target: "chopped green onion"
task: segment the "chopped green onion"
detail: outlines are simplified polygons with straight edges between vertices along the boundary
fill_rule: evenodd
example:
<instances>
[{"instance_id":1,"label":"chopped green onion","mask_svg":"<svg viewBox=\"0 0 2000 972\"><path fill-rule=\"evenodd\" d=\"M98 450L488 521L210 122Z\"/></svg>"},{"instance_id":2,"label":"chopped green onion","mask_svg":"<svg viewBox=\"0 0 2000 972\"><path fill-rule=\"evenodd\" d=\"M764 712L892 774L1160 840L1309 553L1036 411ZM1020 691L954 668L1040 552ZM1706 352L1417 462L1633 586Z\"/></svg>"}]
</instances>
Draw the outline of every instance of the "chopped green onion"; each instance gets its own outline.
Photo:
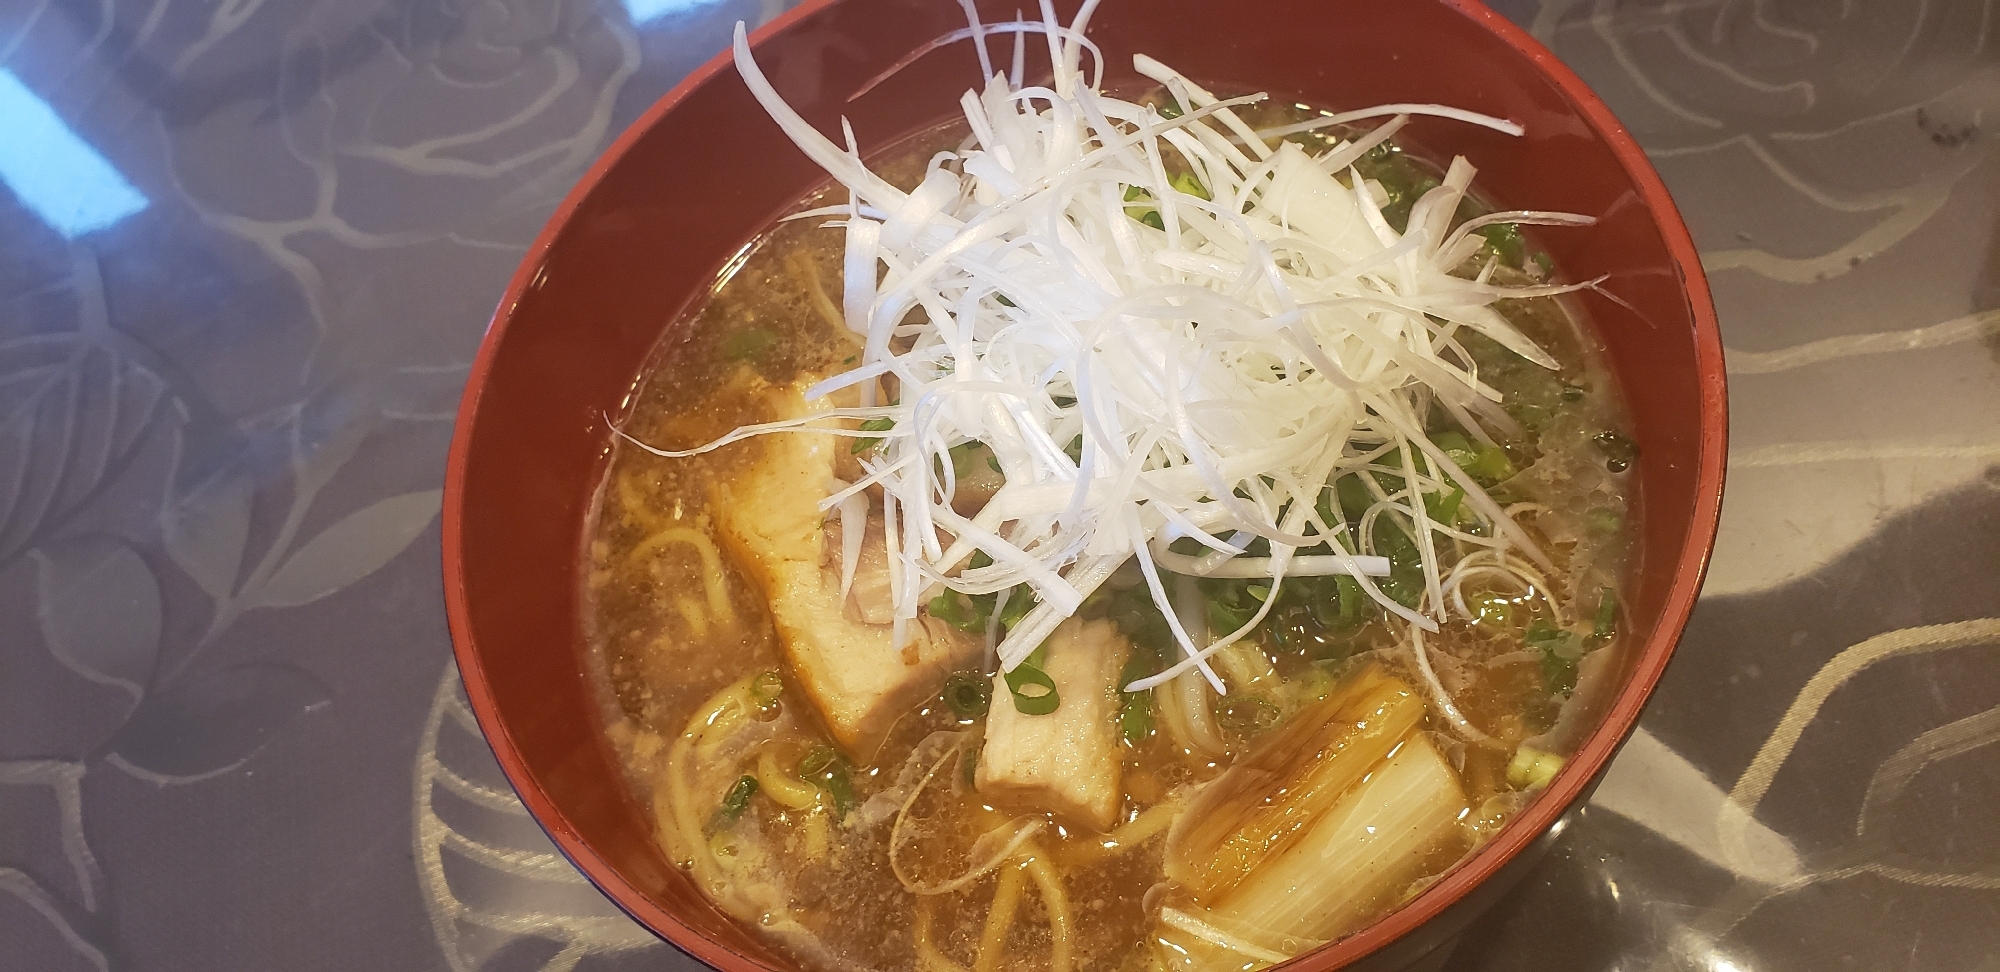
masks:
<instances>
[{"instance_id":1,"label":"chopped green onion","mask_svg":"<svg viewBox=\"0 0 2000 972\"><path fill-rule=\"evenodd\" d=\"M1465 495L1464 491L1453 486L1445 493L1425 493L1424 498L1427 515L1435 522L1449 527L1456 523Z\"/></svg>"},{"instance_id":2,"label":"chopped green onion","mask_svg":"<svg viewBox=\"0 0 2000 972\"><path fill-rule=\"evenodd\" d=\"M1334 580L1336 586L1339 609L1338 619L1340 627L1351 627L1361 622L1370 601L1357 579L1347 575L1335 575Z\"/></svg>"},{"instance_id":3,"label":"chopped green onion","mask_svg":"<svg viewBox=\"0 0 2000 972\"><path fill-rule=\"evenodd\" d=\"M894 427L895 423L893 419L885 417L878 417L865 420L859 424L859 430L870 432L888 431ZM851 454L859 454L879 445L884 440L876 437L860 437L855 439L850 448Z\"/></svg>"},{"instance_id":4,"label":"chopped green onion","mask_svg":"<svg viewBox=\"0 0 2000 972\"><path fill-rule=\"evenodd\" d=\"M1140 585L1125 590L1108 593L1103 613L1114 621L1122 632L1135 646L1145 650L1154 651L1172 645L1173 637L1164 615L1154 603L1144 586ZM1107 592L1111 589L1107 586L1099 588L1099 592Z\"/></svg>"},{"instance_id":5,"label":"chopped green onion","mask_svg":"<svg viewBox=\"0 0 2000 972\"><path fill-rule=\"evenodd\" d=\"M1322 488L1316 495L1314 505L1317 513L1329 533L1338 532L1345 521L1334 508L1334 491Z\"/></svg>"},{"instance_id":6,"label":"chopped green onion","mask_svg":"<svg viewBox=\"0 0 2000 972\"><path fill-rule=\"evenodd\" d=\"M837 772L830 772L824 778L821 783L833 799L835 823L843 823L857 807L859 803L848 774L844 768Z\"/></svg>"},{"instance_id":7,"label":"chopped green onion","mask_svg":"<svg viewBox=\"0 0 2000 972\"><path fill-rule=\"evenodd\" d=\"M1585 650L1582 639L1572 631L1555 628L1545 621L1536 620L1523 637L1527 646L1541 655L1541 666L1548 691L1557 694L1567 694L1575 689L1579 662Z\"/></svg>"},{"instance_id":8,"label":"chopped green onion","mask_svg":"<svg viewBox=\"0 0 2000 972\"><path fill-rule=\"evenodd\" d=\"M821 745L808 753L801 761L798 768L799 777L823 789L832 798L835 822L843 821L858 803L851 781L847 761L835 749Z\"/></svg>"},{"instance_id":9,"label":"chopped green onion","mask_svg":"<svg viewBox=\"0 0 2000 972\"><path fill-rule=\"evenodd\" d=\"M778 671L772 670L761 673L751 682L750 690L753 699L761 708L767 708L778 701L784 686L782 677Z\"/></svg>"},{"instance_id":10,"label":"chopped green onion","mask_svg":"<svg viewBox=\"0 0 2000 972\"><path fill-rule=\"evenodd\" d=\"M1495 445L1474 446L1463 434L1455 431L1446 431L1432 436L1432 440L1454 464L1482 485L1489 486L1514 475L1516 471L1505 450Z\"/></svg>"},{"instance_id":11,"label":"chopped green onion","mask_svg":"<svg viewBox=\"0 0 2000 972\"><path fill-rule=\"evenodd\" d=\"M991 609L991 596L971 596L955 591L947 590L931 599L928 606L929 615L963 631L972 632L984 632Z\"/></svg>"},{"instance_id":12,"label":"chopped green onion","mask_svg":"<svg viewBox=\"0 0 2000 972\"><path fill-rule=\"evenodd\" d=\"M1488 246L1507 264L1517 266L1521 264L1524 250L1524 242L1517 225L1512 223L1499 223L1480 228L1477 232L1486 240Z\"/></svg>"},{"instance_id":13,"label":"chopped green onion","mask_svg":"<svg viewBox=\"0 0 2000 972\"><path fill-rule=\"evenodd\" d=\"M1388 204L1382 207L1383 218L1398 234L1407 232L1410 212L1416 201L1440 185L1437 179L1427 175L1416 178L1411 184L1402 184L1399 179L1385 178L1381 180L1390 197Z\"/></svg>"},{"instance_id":14,"label":"chopped green onion","mask_svg":"<svg viewBox=\"0 0 2000 972\"><path fill-rule=\"evenodd\" d=\"M1256 605L1243 603L1249 599L1245 591L1245 585L1223 582L1212 592L1207 604L1211 628L1219 632L1234 632L1249 622L1256 612Z\"/></svg>"},{"instance_id":15,"label":"chopped green onion","mask_svg":"<svg viewBox=\"0 0 2000 972\"><path fill-rule=\"evenodd\" d=\"M809 779L822 772L842 759L837 751L828 746L818 746L802 757L798 767L798 775L803 779Z\"/></svg>"},{"instance_id":16,"label":"chopped green onion","mask_svg":"<svg viewBox=\"0 0 2000 972\"><path fill-rule=\"evenodd\" d=\"M1481 446L1477 459L1472 466L1464 470L1483 484L1500 482L1514 476L1517 470L1507 452L1497 445Z\"/></svg>"},{"instance_id":17,"label":"chopped green onion","mask_svg":"<svg viewBox=\"0 0 2000 972\"><path fill-rule=\"evenodd\" d=\"M1610 588L1601 588L1599 605L1596 614L1593 632L1593 637L1599 640L1608 640L1616 634L1617 599L1614 591Z\"/></svg>"},{"instance_id":18,"label":"chopped green onion","mask_svg":"<svg viewBox=\"0 0 2000 972\"><path fill-rule=\"evenodd\" d=\"M1170 185L1178 192L1205 200L1212 200L1211 194L1201 182L1190 172L1182 172L1170 178Z\"/></svg>"},{"instance_id":19,"label":"chopped green onion","mask_svg":"<svg viewBox=\"0 0 2000 972\"><path fill-rule=\"evenodd\" d=\"M715 821L718 826L725 826L733 824L746 812L752 796L759 790L758 780L753 776L745 774L735 782L726 793L715 814Z\"/></svg>"},{"instance_id":20,"label":"chopped green onion","mask_svg":"<svg viewBox=\"0 0 2000 972\"><path fill-rule=\"evenodd\" d=\"M957 671L947 677L943 693L944 702L960 718L971 719L985 714L990 706L991 684L987 676L975 671Z\"/></svg>"},{"instance_id":21,"label":"chopped green onion","mask_svg":"<svg viewBox=\"0 0 2000 972\"><path fill-rule=\"evenodd\" d=\"M954 479L965 479L974 467L974 457L986 448L985 444L977 439L968 441L949 448L948 452L951 462ZM987 452L988 458L991 461L991 453Z\"/></svg>"},{"instance_id":22,"label":"chopped green onion","mask_svg":"<svg viewBox=\"0 0 2000 972\"><path fill-rule=\"evenodd\" d=\"M1148 689L1140 692L1124 692L1122 687L1154 673L1156 666L1150 652L1134 651L1119 677L1121 710L1119 718L1121 735L1127 743L1136 745L1144 740L1153 730L1152 690Z\"/></svg>"},{"instance_id":23,"label":"chopped green onion","mask_svg":"<svg viewBox=\"0 0 2000 972\"><path fill-rule=\"evenodd\" d=\"M1003 673L1003 679L1010 690L1016 710L1027 715L1045 715L1054 712L1059 706L1060 699L1054 680L1040 668L1046 649L1046 645L1038 648L1011 671Z\"/></svg>"},{"instance_id":24,"label":"chopped green onion","mask_svg":"<svg viewBox=\"0 0 2000 972\"><path fill-rule=\"evenodd\" d=\"M1405 606L1413 608L1420 602L1426 587L1423 571L1421 552L1401 521L1385 517L1378 519L1374 532L1377 553L1390 558L1391 574L1378 582L1378 588L1392 599Z\"/></svg>"},{"instance_id":25,"label":"chopped green onion","mask_svg":"<svg viewBox=\"0 0 2000 972\"><path fill-rule=\"evenodd\" d=\"M1321 577L1296 579L1287 583L1287 600L1305 605L1314 623L1325 629L1352 629L1366 620L1370 600L1354 578L1343 573Z\"/></svg>"},{"instance_id":26,"label":"chopped green onion","mask_svg":"<svg viewBox=\"0 0 2000 972\"><path fill-rule=\"evenodd\" d=\"M1566 761L1563 757L1521 745L1508 765L1506 775L1509 783L1519 789L1545 785L1560 771Z\"/></svg>"},{"instance_id":27,"label":"chopped green onion","mask_svg":"<svg viewBox=\"0 0 2000 972\"><path fill-rule=\"evenodd\" d=\"M1128 205L1125 210L1133 218L1156 229L1164 229L1164 223L1157 208ZM1151 201L1153 197L1150 192L1137 185L1128 185L1123 199L1128 203L1142 203Z\"/></svg>"},{"instance_id":28,"label":"chopped green onion","mask_svg":"<svg viewBox=\"0 0 2000 972\"><path fill-rule=\"evenodd\" d=\"M1584 514L1585 523L1591 532L1600 535L1616 534L1622 530L1624 522L1624 514L1615 508L1605 507L1593 507Z\"/></svg>"},{"instance_id":29,"label":"chopped green onion","mask_svg":"<svg viewBox=\"0 0 2000 972\"><path fill-rule=\"evenodd\" d=\"M999 610L999 622L1003 628L1010 629L1020 622L1034 607L1037 602L1030 586L1024 584L1011 588L1005 606Z\"/></svg>"},{"instance_id":30,"label":"chopped green onion","mask_svg":"<svg viewBox=\"0 0 2000 972\"><path fill-rule=\"evenodd\" d=\"M1233 632L1246 624L1250 624L1250 619L1256 612L1211 599L1208 603L1208 627L1219 632Z\"/></svg>"},{"instance_id":31,"label":"chopped green onion","mask_svg":"<svg viewBox=\"0 0 2000 972\"><path fill-rule=\"evenodd\" d=\"M1336 494L1345 515L1357 520L1375 501L1372 494L1362 477L1373 477L1366 473L1358 473L1340 477L1336 483Z\"/></svg>"},{"instance_id":32,"label":"chopped green onion","mask_svg":"<svg viewBox=\"0 0 2000 972\"><path fill-rule=\"evenodd\" d=\"M1431 435L1432 441L1453 463L1469 472L1471 466L1477 462L1479 454L1462 432L1447 431Z\"/></svg>"},{"instance_id":33,"label":"chopped green onion","mask_svg":"<svg viewBox=\"0 0 2000 972\"><path fill-rule=\"evenodd\" d=\"M750 328L733 332L724 339L723 352L725 357L734 361L748 361L759 357L776 343L777 339L771 332L758 328Z\"/></svg>"},{"instance_id":34,"label":"chopped green onion","mask_svg":"<svg viewBox=\"0 0 2000 972\"><path fill-rule=\"evenodd\" d=\"M1039 668L1024 662L1010 672L1005 673L1004 678L1010 690L1016 710L1026 715L1045 715L1054 712L1059 706L1059 696L1053 679Z\"/></svg>"}]
</instances>

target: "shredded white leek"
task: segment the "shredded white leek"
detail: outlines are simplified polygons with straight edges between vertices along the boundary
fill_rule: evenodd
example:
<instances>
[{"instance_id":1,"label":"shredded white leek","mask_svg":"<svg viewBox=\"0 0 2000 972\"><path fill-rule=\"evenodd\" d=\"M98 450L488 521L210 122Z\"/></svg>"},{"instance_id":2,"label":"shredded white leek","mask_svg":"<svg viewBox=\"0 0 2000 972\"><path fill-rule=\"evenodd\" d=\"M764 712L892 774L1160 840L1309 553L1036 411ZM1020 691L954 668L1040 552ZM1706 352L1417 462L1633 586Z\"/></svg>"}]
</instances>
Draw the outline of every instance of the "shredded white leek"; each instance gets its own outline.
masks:
<instances>
[{"instance_id":1,"label":"shredded white leek","mask_svg":"<svg viewBox=\"0 0 2000 972\"><path fill-rule=\"evenodd\" d=\"M986 34L1014 35L1014 68L961 99L971 135L964 150L938 154L915 190L904 192L864 167L849 130L844 149L792 111L758 69L739 23L734 60L752 94L804 152L847 188L843 318L864 340L855 370L820 383L818 393L858 383L862 406L740 430L700 451L756 433L807 429L853 436L857 418L893 419L863 460L864 478L827 499L852 534L850 498L872 484L883 488L897 632L944 588L979 594L1029 584L1038 603L997 645L999 664L1011 671L1116 568L1135 558L1170 624L1176 617L1158 573L1271 578L1274 588L1298 574L1350 573L1385 608L1428 631L1444 620L1459 540L1549 564L1524 532L1420 431L1436 401L1481 442L1516 429L1453 336L1465 327L1547 367L1554 361L1489 306L1500 298L1562 293L1567 287L1508 288L1459 274L1478 246L1468 231L1497 220L1578 226L1590 218L1545 212L1499 214L1453 228L1474 168L1461 157L1412 210L1404 234L1389 227L1366 180L1346 165L1415 114L1443 116L1519 135L1518 124L1436 105L1387 104L1259 134L1231 110L1263 97L1218 99L1150 57L1135 62L1178 102L1175 114L1104 95L1081 67L1092 0L1067 27L1044 5L1042 21L973 25L939 43L971 37L989 70ZM1427 594L1416 611L1390 600L1370 579L1388 566L1345 528L1331 482L1371 463L1408 485L1366 512L1393 516L1419 539ZM949 449L976 440L988 447L1006 482L978 516L955 514ZM1390 118L1374 135L1338 144L1318 159L1274 134L1371 117ZM1185 660L1134 690L1194 668L1220 688L1204 657L1245 632L1196 639L1172 622ZM1458 488L1478 536L1429 520L1421 496ZM1049 86L1022 86L1020 51L1030 31L1047 40L1055 77ZM1166 548L1189 537L1210 551L1193 557ZM1269 554L1244 555L1254 538L1267 540ZM1332 505L1335 523L1322 522L1318 503ZM976 550L993 563L970 568ZM1378 465L1400 448L1399 466Z\"/></svg>"}]
</instances>

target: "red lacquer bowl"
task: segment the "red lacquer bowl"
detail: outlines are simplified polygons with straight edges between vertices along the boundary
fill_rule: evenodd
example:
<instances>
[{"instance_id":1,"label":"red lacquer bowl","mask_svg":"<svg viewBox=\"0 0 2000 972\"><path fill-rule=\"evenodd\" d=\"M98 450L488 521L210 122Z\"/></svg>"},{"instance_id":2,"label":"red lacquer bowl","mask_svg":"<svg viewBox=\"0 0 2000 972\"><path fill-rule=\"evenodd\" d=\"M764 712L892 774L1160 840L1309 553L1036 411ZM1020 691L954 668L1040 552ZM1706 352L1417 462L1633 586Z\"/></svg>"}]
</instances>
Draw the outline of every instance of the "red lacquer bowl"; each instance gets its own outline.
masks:
<instances>
[{"instance_id":1,"label":"red lacquer bowl","mask_svg":"<svg viewBox=\"0 0 2000 972\"><path fill-rule=\"evenodd\" d=\"M720 55L661 100L611 147L558 209L514 277L472 368L450 454L444 505L444 568L451 629L466 689L486 735L524 802L574 864L633 917L702 961L730 971L796 967L712 908L654 844L649 819L614 766L585 662L580 598L587 511L612 449L606 414L618 414L662 332L705 293L726 259L824 177L788 143ZM1218 5L1200 0L1107 0L1089 31L1107 54L1107 86L1131 80L1131 54L1147 52L1198 79L1330 107L1432 101L1517 120L1527 137L1419 118L1405 135L1435 155L1465 154L1479 166L1481 192L1506 207L1598 214L1600 224L1538 237L1572 280L1608 275L1606 287L1629 307L1590 293L1581 302L1604 338L1634 414L1642 544L1628 630L1646 633L1605 721L1540 797L1485 847L1395 913L1355 935L1289 963L1299 970L1405 967L1454 934L1525 869L1533 846L1586 794L1629 731L1670 656L1698 590L1718 517L1725 453L1724 366L1708 289L1686 228L1643 152L1578 78L1536 42L1474 0L1241 0L1219 27ZM950 116L978 70L969 44L932 52L852 104L848 96L909 51L964 24L952 0L810 0L755 35L756 56L783 96L825 132L847 114L864 146L881 146ZM983 3L988 21L1012 16L1017 0Z\"/></svg>"}]
</instances>

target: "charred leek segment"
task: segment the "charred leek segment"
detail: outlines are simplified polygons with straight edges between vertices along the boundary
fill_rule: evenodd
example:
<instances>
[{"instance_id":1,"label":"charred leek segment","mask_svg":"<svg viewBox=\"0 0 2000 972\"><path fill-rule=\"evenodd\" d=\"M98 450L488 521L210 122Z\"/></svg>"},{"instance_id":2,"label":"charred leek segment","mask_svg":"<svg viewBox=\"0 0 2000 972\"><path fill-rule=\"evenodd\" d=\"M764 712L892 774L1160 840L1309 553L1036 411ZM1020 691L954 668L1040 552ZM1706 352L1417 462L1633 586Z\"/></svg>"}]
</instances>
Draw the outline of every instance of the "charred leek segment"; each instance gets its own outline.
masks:
<instances>
[{"instance_id":1,"label":"charred leek segment","mask_svg":"<svg viewBox=\"0 0 2000 972\"><path fill-rule=\"evenodd\" d=\"M1311 707L1198 797L1170 838L1166 868L1179 887L1162 912L1159 955L1168 967L1191 969L1257 967L1350 932L1396 901L1419 878L1465 848L1458 821L1468 806L1457 775L1417 728L1424 702L1411 688L1371 667L1357 674L1321 703Z\"/></svg>"},{"instance_id":2,"label":"charred leek segment","mask_svg":"<svg viewBox=\"0 0 2000 972\"><path fill-rule=\"evenodd\" d=\"M1348 678L1332 695L1306 708L1198 796L1176 831L1165 861L1166 876L1205 900L1233 888L1272 856L1280 854L1413 731L1425 715L1424 701L1410 687L1371 665Z\"/></svg>"},{"instance_id":3,"label":"charred leek segment","mask_svg":"<svg viewBox=\"0 0 2000 972\"><path fill-rule=\"evenodd\" d=\"M1466 849L1459 820L1468 808L1455 772L1423 735L1412 734L1363 781L1319 817L1284 854L1274 856L1212 904L1198 901L1175 909L1222 933L1213 935L1162 914L1161 954L1169 968L1202 969L1258 967L1269 963L1272 955L1289 956L1353 932L1407 894L1413 883Z\"/></svg>"},{"instance_id":4,"label":"charred leek segment","mask_svg":"<svg viewBox=\"0 0 2000 972\"><path fill-rule=\"evenodd\" d=\"M960 151L937 155L914 190L896 188L796 113L759 70L739 24L734 62L751 94L801 150L851 192L848 204L819 212L846 232L844 319L865 343L855 367L814 385L812 397L854 387L862 404L742 429L683 456L763 433L807 429L857 438L865 475L821 502L829 510L869 488L884 491L889 556L907 558L892 589L897 642L942 591L974 596L1026 584L1034 604L996 647L1002 669L1012 671L1120 565L1136 560L1181 654L1133 692L1194 670L1221 692L1207 654L1248 635L1275 597L1237 628L1198 641L1173 619L1160 573L1269 578L1274 596L1288 577L1348 574L1386 611L1432 631L1446 618L1441 581L1459 544L1513 550L1546 567L1548 559L1460 464L1428 437L1434 415L1480 446L1521 431L1478 372L1461 336L1475 332L1544 369L1557 363L1491 307L1499 299L1551 296L1577 286L1498 286L1483 229L1507 223L1582 226L1589 216L1518 211L1456 222L1476 170L1462 158L1404 212L1389 214L1352 163L1381 140L1340 141L1316 158L1286 135L1371 119L1434 115L1519 136L1519 124L1444 106L1397 104L1333 115L1259 134L1232 111L1264 96L1219 99L1165 65L1141 55L1133 65L1171 94L1169 111L1101 93L1102 62L1083 70L1090 1L1068 26L1053 21L974 26L964 35L983 45L983 31L1035 30L1048 36L1053 79L1044 86L993 73L961 99L971 137ZM1365 468L1398 478L1400 487L1367 496L1368 510L1332 510L1337 520L1372 512L1408 530L1423 596L1398 599L1369 579L1391 569L1316 509L1330 485ZM975 515L956 511L953 449L982 444L1005 482ZM1204 555L1186 558L1167 549L1179 537L1196 540ZM991 556L990 566L966 566L975 550ZM1245 553L1251 538L1266 541L1268 554Z\"/></svg>"}]
</instances>

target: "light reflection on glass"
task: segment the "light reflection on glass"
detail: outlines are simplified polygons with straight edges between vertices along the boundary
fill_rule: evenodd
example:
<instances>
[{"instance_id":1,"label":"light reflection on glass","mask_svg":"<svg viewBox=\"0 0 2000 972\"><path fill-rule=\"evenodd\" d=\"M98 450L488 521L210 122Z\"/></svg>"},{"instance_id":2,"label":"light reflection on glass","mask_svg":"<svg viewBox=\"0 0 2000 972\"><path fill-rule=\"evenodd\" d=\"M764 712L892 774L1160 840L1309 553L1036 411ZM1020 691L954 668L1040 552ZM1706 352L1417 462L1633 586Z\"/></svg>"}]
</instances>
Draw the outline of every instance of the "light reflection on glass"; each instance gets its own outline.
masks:
<instances>
[{"instance_id":1,"label":"light reflection on glass","mask_svg":"<svg viewBox=\"0 0 2000 972\"><path fill-rule=\"evenodd\" d=\"M650 21L673 14L692 10L718 2L720 0L621 0L629 16L634 25L642 25Z\"/></svg>"},{"instance_id":2,"label":"light reflection on glass","mask_svg":"<svg viewBox=\"0 0 2000 972\"><path fill-rule=\"evenodd\" d=\"M67 126L52 108L9 71L0 70L0 141L0 177L29 209L67 239L102 229L144 209L149 203L107 160Z\"/></svg>"}]
</instances>

